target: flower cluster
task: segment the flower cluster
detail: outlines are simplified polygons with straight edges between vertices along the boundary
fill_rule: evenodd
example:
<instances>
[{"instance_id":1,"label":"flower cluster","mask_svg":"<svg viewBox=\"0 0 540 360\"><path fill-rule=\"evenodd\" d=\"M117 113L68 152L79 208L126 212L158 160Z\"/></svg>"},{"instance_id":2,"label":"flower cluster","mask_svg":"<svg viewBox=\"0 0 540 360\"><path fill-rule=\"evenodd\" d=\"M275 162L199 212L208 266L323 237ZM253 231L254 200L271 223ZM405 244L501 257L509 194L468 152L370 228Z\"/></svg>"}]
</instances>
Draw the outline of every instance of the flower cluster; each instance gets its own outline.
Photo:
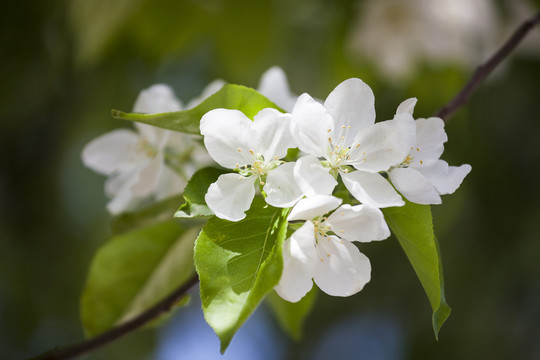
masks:
<instances>
[{"instance_id":1,"label":"flower cluster","mask_svg":"<svg viewBox=\"0 0 540 360\"><path fill-rule=\"evenodd\" d=\"M369 86L359 79L353 78L340 83L322 104L307 94L301 94L290 113L282 113L272 109L263 109L251 120L238 110L215 109L205 114L201 120L200 128L208 154L219 164L234 171L220 176L209 188L205 198L207 205L220 218L232 221L242 220L250 206L258 188L270 206L292 208L287 221L297 230L285 241L283 251L284 267L282 276L276 290L281 297L292 302L298 301L311 289L313 281L326 293L336 296L348 296L360 291L370 278L371 267L368 259L351 242L366 242L386 239L391 234L380 208L405 205L403 197L412 202L423 204L440 204L440 195L454 192L471 169L469 165L454 167L439 159L443 151L443 143L447 140L443 122L440 118L414 119L412 114L417 99L409 99L400 104L393 119L375 123L374 95ZM302 156L295 161L286 161L287 150L292 148L298 148Z\"/></svg>"},{"instance_id":2,"label":"flower cluster","mask_svg":"<svg viewBox=\"0 0 540 360\"><path fill-rule=\"evenodd\" d=\"M145 205L180 193L193 173L200 168L213 164L212 159L194 136L135 122L136 131L125 129L115 130L102 135L88 143L83 150L82 159L84 164L95 171L109 177L105 186L105 192L111 199L107 206L110 213L114 215L135 210ZM200 95L183 105L169 85L157 84L141 91L132 110L137 113L153 114L191 109L216 92L226 83L221 80L215 80L205 87ZM259 83L258 90L283 109L290 111L297 97L290 92L285 73L278 67L272 67L263 74Z\"/></svg>"}]
</instances>

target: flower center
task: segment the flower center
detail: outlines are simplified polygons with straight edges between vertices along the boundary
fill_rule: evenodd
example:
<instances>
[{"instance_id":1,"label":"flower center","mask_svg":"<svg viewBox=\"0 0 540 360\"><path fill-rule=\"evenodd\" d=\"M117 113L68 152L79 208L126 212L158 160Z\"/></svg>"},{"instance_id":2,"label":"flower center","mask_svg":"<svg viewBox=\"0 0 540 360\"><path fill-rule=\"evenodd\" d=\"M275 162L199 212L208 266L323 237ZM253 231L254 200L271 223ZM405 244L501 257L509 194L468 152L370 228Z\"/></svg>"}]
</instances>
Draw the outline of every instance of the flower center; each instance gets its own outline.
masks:
<instances>
[{"instance_id":1,"label":"flower center","mask_svg":"<svg viewBox=\"0 0 540 360\"><path fill-rule=\"evenodd\" d=\"M315 236L317 245L319 241L319 237L326 237L327 233L331 231L331 227L327 224L325 222L327 219L327 217L322 216L317 218L313 221L315 232Z\"/></svg>"},{"instance_id":2,"label":"flower center","mask_svg":"<svg viewBox=\"0 0 540 360\"><path fill-rule=\"evenodd\" d=\"M140 153L144 153L147 157L152 158L154 157L158 154L158 150L149 142L145 139L140 139L138 142L136 151Z\"/></svg>"},{"instance_id":3,"label":"flower center","mask_svg":"<svg viewBox=\"0 0 540 360\"><path fill-rule=\"evenodd\" d=\"M347 173L350 171L349 162L351 155L351 151L360 146L358 143L354 144L354 143L350 146L346 146L346 140L350 130L351 126L342 125L339 133L337 137L328 136L328 140L330 148L328 162L327 160L326 165L332 169L335 173L340 172ZM327 131L329 135L333 132L330 128ZM367 161L365 158L361 161L363 162Z\"/></svg>"},{"instance_id":4,"label":"flower center","mask_svg":"<svg viewBox=\"0 0 540 360\"><path fill-rule=\"evenodd\" d=\"M276 157L267 161L260 153L256 153L251 149L248 151L251 155L251 164L241 166L238 164L236 164L235 169L242 175L247 177L252 176L258 177L260 184L263 185L265 184L266 175L272 170L276 168L284 162L281 161ZM239 147L238 152L243 152Z\"/></svg>"},{"instance_id":5,"label":"flower center","mask_svg":"<svg viewBox=\"0 0 540 360\"><path fill-rule=\"evenodd\" d=\"M399 165L396 167L405 168L406 168L410 166L413 161L415 157L416 153L417 153L421 150L417 147L411 147L411 151L410 152L406 157L404 161ZM421 166L423 163L423 161L421 160L419 162Z\"/></svg>"}]
</instances>

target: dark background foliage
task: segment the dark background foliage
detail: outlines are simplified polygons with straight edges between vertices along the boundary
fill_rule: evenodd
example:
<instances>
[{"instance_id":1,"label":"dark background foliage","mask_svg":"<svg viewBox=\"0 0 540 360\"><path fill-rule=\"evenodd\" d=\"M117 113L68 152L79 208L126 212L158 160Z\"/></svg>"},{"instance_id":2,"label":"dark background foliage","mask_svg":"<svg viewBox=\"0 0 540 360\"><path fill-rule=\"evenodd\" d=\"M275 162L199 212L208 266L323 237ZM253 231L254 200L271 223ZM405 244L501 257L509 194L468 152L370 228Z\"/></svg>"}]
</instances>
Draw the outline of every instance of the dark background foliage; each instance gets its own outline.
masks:
<instances>
[{"instance_id":1,"label":"dark background foliage","mask_svg":"<svg viewBox=\"0 0 540 360\"><path fill-rule=\"evenodd\" d=\"M156 82L170 83L185 102L199 93L203 86L215 78L255 87L261 74L272 65L279 65L287 72L292 91L324 98L339 82L350 77L360 77L374 89L379 121L390 117L401 100L415 95L419 100L415 115L430 116L459 90L472 70L452 62L433 62L426 58L416 64L416 72L402 79L384 76L376 65L347 51L347 42L364 4L353 1L241 1L60 0L9 3L0 14L0 114L0 358L25 358L56 346L83 339L78 312L78 300L93 253L109 237L110 218L105 209L104 178L83 167L79 153L86 142L112 128L132 126L109 117L111 108L130 110L138 91ZM431 329L429 303L395 238L361 247L373 265L372 282L359 294L345 299L320 296L302 341L281 340L290 359L313 358L313 351L331 329L353 316L369 320L375 337L380 322L391 322L399 340L391 359L540 359L540 261L538 165L540 161L540 42L528 42L529 51L517 51L473 96L469 104L447 123L449 138L444 158L452 164L470 163L473 170L456 194L444 198L444 205L434 206L435 223L444 261L447 297L453 312L436 342ZM142 330L90 355L88 359L127 359L152 358L161 333L156 330ZM502 44L518 20L511 17L510 1L494 1L499 29L494 36L495 45ZM339 359L344 344L335 343L335 355ZM530 3L531 15L540 8L538 1ZM351 332L345 340L352 344L359 339ZM349 358L370 357L360 352Z\"/></svg>"}]
</instances>

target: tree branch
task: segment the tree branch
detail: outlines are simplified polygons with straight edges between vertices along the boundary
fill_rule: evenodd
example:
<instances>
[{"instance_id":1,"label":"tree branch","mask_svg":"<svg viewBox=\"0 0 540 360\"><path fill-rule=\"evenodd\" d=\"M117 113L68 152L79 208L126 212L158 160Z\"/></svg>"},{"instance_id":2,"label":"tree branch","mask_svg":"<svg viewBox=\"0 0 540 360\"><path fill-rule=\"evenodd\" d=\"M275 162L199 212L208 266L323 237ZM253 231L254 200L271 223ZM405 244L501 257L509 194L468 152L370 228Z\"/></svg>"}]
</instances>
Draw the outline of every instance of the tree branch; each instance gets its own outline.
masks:
<instances>
[{"instance_id":1,"label":"tree branch","mask_svg":"<svg viewBox=\"0 0 540 360\"><path fill-rule=\"evenodd\" d=\"M60 360L71 359L76 357L93 351L133 331L143 326L160 315L169 311L178 301L182 299L193 286L198 283L198 278L196 274L194 276L164 299L138 316L91 339L87 340L68 346L60 348L56 348L28 360Z\"/></svg>"},{"instance_id":2,"label":"tree branch","mask_svg":"<svg viewBox=\"0 0 540 360\"><path fill-rule=\"evenodd\" d=\"M477 68L464 88L446 105L440 109L436 115L446 121L450 117L461 107L466 104L471 94L482 81L509 55L533 27L540 22L540 11L537 14L523 23L516 29L512 35L494 55L483 64L477 67Z\"/></svg>"}]
</instances>

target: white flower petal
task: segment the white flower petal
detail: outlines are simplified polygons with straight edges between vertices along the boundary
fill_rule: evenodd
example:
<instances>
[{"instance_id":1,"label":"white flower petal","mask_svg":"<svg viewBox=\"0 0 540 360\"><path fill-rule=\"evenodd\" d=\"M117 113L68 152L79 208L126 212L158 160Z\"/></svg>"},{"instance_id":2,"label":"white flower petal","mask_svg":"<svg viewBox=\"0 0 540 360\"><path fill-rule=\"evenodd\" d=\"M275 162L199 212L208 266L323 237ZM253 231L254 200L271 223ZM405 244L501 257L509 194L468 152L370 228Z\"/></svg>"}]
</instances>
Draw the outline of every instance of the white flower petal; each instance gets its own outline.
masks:
<instances>
[{"instance_id":1,"label":"white flower petal","mask_svg":"<svg viewBox=\"0 0 540 360\"><path fill-rule=\"evenodd\" d=\"M357 170L346 174L341 172L341 177L345 186L354 197L361 202L378 208L382 208L396 206L402 206L405 204L401 197L387 180L382 175L375 173L371 173Z\"/></svg>"},{"instance_id":2,"label":"white flower petal","mask_svg":"<svg viewBox=\"0 0 540 360\"><path fill-rule=\"evenodd\" d=\"M178 111L182 109L181 103L176 96L173 89L169 86L164 84L156 84L141 91L138 96L133 109L134 112L151 114L156 113L160 113Z\"/></svg>"},{"instance_id":3,"label":"white flower petal","mask_svg":"<svg viewBox=\"0 0 540 360\"><path fill-rule=\"evenodd\" d=\"M444 127L444 123L442 119L434 117L426 119L416 119L416 146L411 151L411 156L414 160L411 163L412 166L417 167L426 162L439 159L444 150L444 144L447 140L447 136Z\"/></svg>"},{"instance_id":4,"label":"white flower petal","mask_svg":"<svg viewBox=\"0 0 540 360\"><path fill-rule=\"evenodd\" d=\"M164 157L161 152L145 165L138 174L137 179L134 183L130 188L133 194L140 197L149 195L151 193L156 189L156 185L161 174L161 172L164 166Z\"/></svg>"},{"instance_id":5,"label":"white flower petal","mask_svg":"<svg viewBox=\"0 0 540 360\"><path fill-rule=\"evenodd\" d=\"M240 166L251 164L254 162L254 158L250 151L256 148L256 134L253 129L253 122L241 112L237 110L219 109L214 109L204 115L201 120L200 125L201 133L204 137L204 144L210 155L217 163L226 168L235 168L237 163Z\"/></svg>"},{"instance_id":6,"label":"white flower petal","mask_svg":"<svg viewBox=\"0 0 540 360\"><path fill-rule=\"evenodd\" d=\"M384 219L383 213L379 209L366 204L353 206L346 204L341 206L332 214L328 218L325 223L331 226L331 230L340 237L349 241L354 241L367 242L386 239L390 236L390 231Z\"/></svg>"},{"instance_id":7,"label":"white flower petal","mask_svg":"<svg viewBox=\"0 0 540 360\"><path fill-rule=\"evenodd\" d=\"M414 142L416 130L414 120L410 114L402 113L397 115L394 120L384 121L362 129L358 133L354 141L355 146L351 150L350 157L348 161L353 166L358 169L375 173L381 171L386 171L392 166L400 164L405 158Z\"/></svg>"},{"instance_id":8,"label":"white flower petal","mask_svg":"<svg viewBox=\"0 0 540 360\"><path fill-rule=\"evenodd\" d=\"M245 177L235 173L228 173L220 176L216 182L211 184L205 197L205 200L208 206L214 213L217 217L232 221L238 221L245 218L245 213L250 207L255 194L254 183L255 177Z\"/></svg>"},{"instance_id":9,"label":"white flower petal","mask_svg":"<svg viewBox=\"0 0 540 360\"><path fill-rule=\"evenodd\" d=\"M111 175L113 172L130 167L138 163L143 162L148 158L145 152L140 149L140 143L141 139L135 132L124 129L120 129L109 132L98 137L87 144L84 148L81 155L84 165L96 171L105 175Z\"/></svg>"},{"instance_id":10,"label":"white flower petal","mask_svg":"<svg viewBox=\"0 0 540 360\"><path fill-rule=\"evenodd\" d=\"M310 220L319 216L323 215L332 210L338 207L343 201L339 198L328 195L323 195L317 194L301 200L294 206L289 215L288 221L299 220Z\"/></svg>"},{"instance_id":11,"label":"white flower petal","mask_svg":"<svg viewBox=\"0 0 540 360\"><path fill-rule=\"evenodd\" d=\"M450 166L443 160L439 160L425 167L417 168L435 187L440 194L452 194L460 185L465 177L472 169L470 165L465 164L458 167Z\"/></svg>"},{"instance_id":12,"label":"white flower petal","mask_svg":"<svg viewBox=\"0 0 540 360\"><path fill-rule=\"evenodd\" d=\"M349 296L361 291L365 284L370 281L371 268L370 263L368 258L358 250L355 245L345 240L344 241L335 236L326 237L319 240L318 249L320 258L315 269L314 280L320 289L326 293L333 296Z\"/></svg>"},{"instance_id":13,"label":"white flower petal","mask_svg":"<svg viewBox=\"0 0 540 360\"><path fill-rule=\"evenodd\" d=\"M161 200L181 193L186 185L186 181L180 177L177 173L172 170L167 166L163 166L160 174L158 178L154 193L155 195L155 200Z\"/></svg>"},{"instance_id":14,"label":"white flower petal","mask_svg":"<svg viewBox=\"0 0 540 360\"><path fill-rule=\"evenodd\" d=\"M335 131L331 134L335 144L340 142L339 137L344 136L344 146L350 146L354 137L360 129L374 124L375 120L375 110L374 103L375 99L371 88L361 80L357 78L351 78L340 83L328 96L324 104L328 112L332 117L334 121ZM344 125L346 132L341 132Z\"/></svg>"},{"instance_id":15,"label":"white flower petal","mask_svg":"<svg viewBox=\"0 0 540 360\"><path fill-rule=\"evenodd\" d=\"M116 215L124 212L133 210L142 202L142 198L138 197L134 197L130 189L129 183L127 186L121 187L118 191L107 205L107 209L112 215Z\"/></svg>"},{"instance_id":16,"label":"white flower petal","mask_svg":"<svg viewBox=\"0 0 540 360\"><path fill-rule=\"evenodd\" d=\"M322 165L318 158L312 155L307 155L297 160L294 169L294 175L299 187L305 196L310 196L317 194L331 195L337 183L333 176L329 173L329 169L322 166Z\"/></svg>"},{"instance_id":17,"label":"white flower petal","mask_svg":"<svg viewBox=\"0 0 540 360\"><path fill-rule=\"evenodd\" d=\"M334 130L334 122L324 106L315 101L311 96L305 93L300 96L293 109L292 114L292 134L298 145L299 149L309 154L327 157L329 156L330 145L328 140L331 134Z\"/></svg>"},{"instance_id":18,"label":"white flower petal","mask_svg":"<svg viewBox=\"0 0 540 360\"><path fill-rule=\"evenodd\" d=\"M107 196L112 198L116 195L125 187L130 188L137 180L139 176L139 172L147 165L148 161L146 161L127 169L123 169L123 171L115 173L106 180L105 185L105 192ZM131 195L131 190L129 190Z\"/></svg>"},{"instance_id":19,"label":"white flower petal","mask_svg":"<svg viewBox=\"0 0 540 360\"><path fill-rule=\"evenodd\" d=\"M226 83L225 81L220 79L216 79L210 83L204 88L199 96L194 98L187 103L186 109L190 109L195 107L204 101L204 100L212 95L221 89Z\"/></svg>"},{"instance_id":20,"label":"white flower petal","mask_svg":"<svg viewBox=\"0 0 540 360\"><path fill-rule=\"evenodd\" d=\"M392 170L388 173L392 182L398 191L407 199L412 202L420 204L441 204L441 199L436 189L429 180L416 169L410 167L408 168L397 168Z\"/></svg>"},{"instance_id":21,"label":"white flower petal","mask_svg":"<svg viewBox=\"0 0 540 360\"><path fill-rule=\"evenodd\" d=\"M263 189L267 195L266 200L267 203L275 207L280 207L284 208L293 206L296 202L302 198L303 194L294 177L294 171L295 163L290 162L283 164L277 168L269 172Z\"/></svg>"},{"instance_id":22,"label":"white flower petal","mask_svg":"<svg viewBox=\"0 0 540 360\"><path fill-rule=\"evenodd\" d=\"M172 131L167 130L159 128L155 126L150 125L137 122L135 122L135 126L140 134L142 138L146 140L148 144L152 145L153 149L159 150L163 149L168 140L169 135Z\"/></svg>"},{"instance_id":23,"label":"white flower petal","mask_svg":"<svg viewBox=\"0 0 540 360\"><path fill-rule=\"evenodd\" d=\"M307 221L304 225L297 230L284 242L283 249L283 271L279 282L275 289L278 294L284 299L291 302L297 302L309 292L313 285L312 277L314 269L318 260L317 253L315 246L315 232L313 222Z\"/></svg>"},{"instance_id":24,"label":"white flower petal","mask_svg":"<svg viewBox=\"0 0 540 360\"><path fill-rule=\"evenodd\" d=\"M293 95L290 91L285 72L279 66L273 66L263 74L259 83L258 91L287 112L291 112L297 99L297 96Z\"/></svg>"},{"instance_id":25,"label":"white flower petal","mask_svg":"<svg viewBox=\"0 0 540 360\"><path fill-rule=\"evenodd\" d=\"M409 98L401 103L398 107L396 111L396 114L405 113L412 115L414 111L415 106L417 102L417 98Z\"/></svg>"},{"instance_id":26,"label":"white flower petal","mask_svg":"<svg viewBox=\"0 0 540 360\"><path fill-rule=\"evenodd\" d=\"M297 147L290 131L291 123L291 115L282 113L273 108L267 108L262 110L254 117L253 128L257 135L258 150L267 162L285 157L289 148Z\"/></svg>"}]
</instances>

